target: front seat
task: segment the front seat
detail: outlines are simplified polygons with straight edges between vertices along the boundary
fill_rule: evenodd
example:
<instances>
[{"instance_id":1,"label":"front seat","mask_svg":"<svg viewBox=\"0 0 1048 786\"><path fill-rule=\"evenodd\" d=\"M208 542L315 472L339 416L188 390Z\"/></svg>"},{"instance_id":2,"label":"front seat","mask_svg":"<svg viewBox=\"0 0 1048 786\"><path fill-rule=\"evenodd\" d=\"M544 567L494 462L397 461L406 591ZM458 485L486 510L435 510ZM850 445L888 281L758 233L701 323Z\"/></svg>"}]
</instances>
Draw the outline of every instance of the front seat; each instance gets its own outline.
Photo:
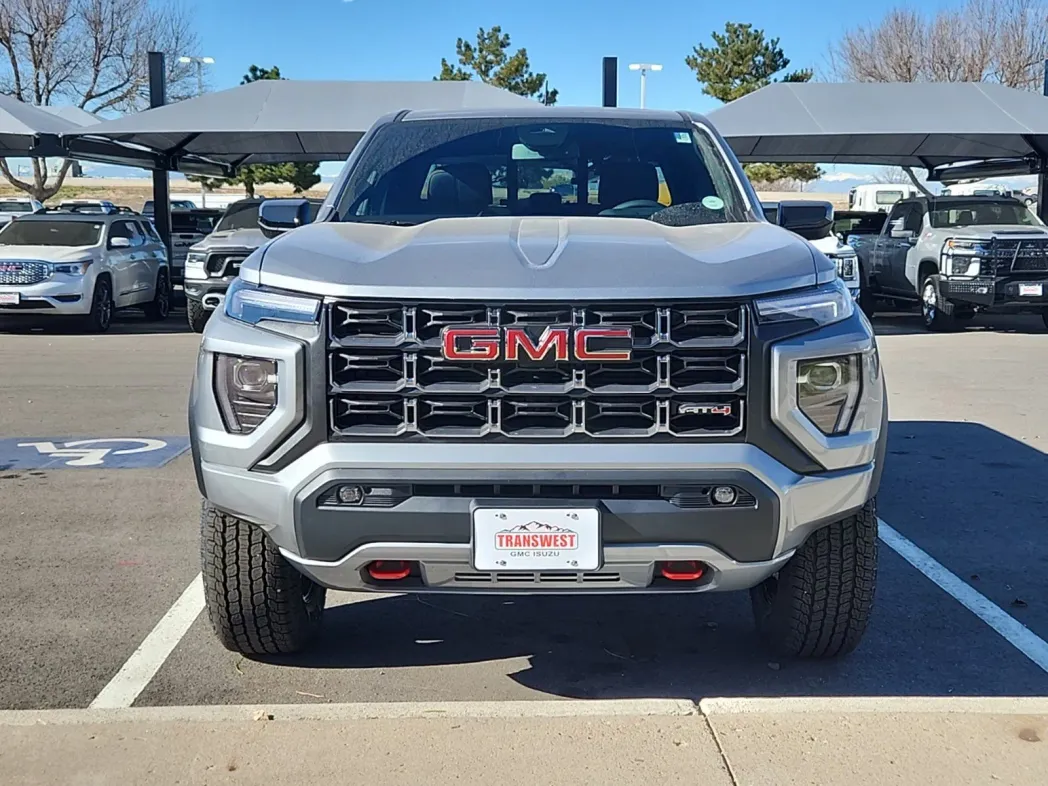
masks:
<instances>
[{"instance_id":1,"label":"front seat","mask_svg":"<svg viewBox=\"0 0 1048 786\"><path fill-rule=\"evenodd\" d=\"M641 162L606 162L601 169L598 191L598 202L601 209L606 210L628 201L637 200L659 201L659 183L656 166Z\"/></svg>"},{"instance_id":2,"label":"front seat","mask_svg":"<svg viewBox=\"0 0 1048 786\"><path fill-rule=\"evenodd\" d=\"M975 222L974 212L971 210L963 210L959 211L956 223L959 225L966 226L973 225Z\"/></svg>"},{"instance_id":3,"label":"front seat","mask_svg":"<svg viewBox=\"0 0 1048 786\"><path fill-rule=\"evenodd\" d=\"M475 216L492 205L493 199L492 178L489 170L483 163L459 163L444 165L429 177L427 204L434 213L453 216Z\"/></svg>"}]
</instances>

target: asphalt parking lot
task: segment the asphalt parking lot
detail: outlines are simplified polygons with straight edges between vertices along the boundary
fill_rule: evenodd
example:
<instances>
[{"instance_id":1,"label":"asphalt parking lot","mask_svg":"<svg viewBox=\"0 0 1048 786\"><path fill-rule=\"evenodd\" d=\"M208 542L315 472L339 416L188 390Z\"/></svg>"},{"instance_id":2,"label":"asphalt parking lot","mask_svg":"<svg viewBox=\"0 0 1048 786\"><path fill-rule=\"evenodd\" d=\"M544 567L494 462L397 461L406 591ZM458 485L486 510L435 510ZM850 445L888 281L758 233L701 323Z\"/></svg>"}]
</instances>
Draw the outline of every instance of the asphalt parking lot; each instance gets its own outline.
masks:
<instances>
[{"instance_id":1,"label":"asphalt parking lot","mask_svg":"<svg viewBox=\"0 0 1048 786\"><path fill-rule=\"evenodd\" d=\"M1048 559L1044 489L1048 475L1048 412L1041 403L1048 380L1048 338L1039 319L982 320L960 335L928 335L906 316L877 320L891 407L890 454L878 503L891 546L883 544L874 622L858 652L837 663L777 662L755 639L746 594L644 599L333 597L322 644L307 656L266 661L245 660L220 648L193 602L199 501L184 440L190 372L198 341L177 314L159 330L129 315L102 337L59 331L0 334L0 557L0 663L0 709L84 708L95 700L181 596L184 626L156 667L127 676L118 693L139 707L181 705L468 701L776 696L1048 696ZM956 581L981 605L981 617L961 603ZM164 450L133 452L143 439L165 442Z\"/></svg>"}]
</instances>

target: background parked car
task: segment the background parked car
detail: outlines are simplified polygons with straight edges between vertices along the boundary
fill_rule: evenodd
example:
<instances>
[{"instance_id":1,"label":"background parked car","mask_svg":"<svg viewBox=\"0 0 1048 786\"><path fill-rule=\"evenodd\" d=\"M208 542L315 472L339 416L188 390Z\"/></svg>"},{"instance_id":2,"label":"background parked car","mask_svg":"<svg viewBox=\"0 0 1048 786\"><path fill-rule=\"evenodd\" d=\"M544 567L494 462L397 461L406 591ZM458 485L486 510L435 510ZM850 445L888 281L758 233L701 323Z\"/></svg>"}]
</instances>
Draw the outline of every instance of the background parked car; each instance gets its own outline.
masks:
<instances>
[{"instance_id":1,"label":"background parked car","mask_svg":"<svg viewBox=\"0 0 1048 786\"><path fill-rule=\"evenodd\" d=\"M20 217L0 230L0 318L34 318L75 317L88 332L103 332L109 329L115 308L142 307L149 320L164 320L170 311L171 282L166 249L149 221L117 215L86 215L77 211L56 211Z\"/></svg>"},{"instance_id":2,"label":"background parked car","mask_svg":"<svg viewBox=\"0 0 1048 786\"><path fill-rule=\"evenodd\" d=\"M190 248L186 257L184 286L188 321L193 331L202 332L212 312L221 306L230 283L237 277L241 263L250 253L268 241L258 226L259 206L265 201L265 197L238 201L227 207L213 232L199 243ZM312 218L316 216L322 200L310 200Z\"/></svg>"},{"instance_id":3,"label":"background parked car","mask_svg":"<svg viewBox=\"0 0 1048 786\"><path fill-rule=\"evenodd\" d=\"M43 210L43 204L35 199L0 199L0 226L5 225L15 218L25 215L30 215L36 212Z\"/></svg>"}]
</instances>

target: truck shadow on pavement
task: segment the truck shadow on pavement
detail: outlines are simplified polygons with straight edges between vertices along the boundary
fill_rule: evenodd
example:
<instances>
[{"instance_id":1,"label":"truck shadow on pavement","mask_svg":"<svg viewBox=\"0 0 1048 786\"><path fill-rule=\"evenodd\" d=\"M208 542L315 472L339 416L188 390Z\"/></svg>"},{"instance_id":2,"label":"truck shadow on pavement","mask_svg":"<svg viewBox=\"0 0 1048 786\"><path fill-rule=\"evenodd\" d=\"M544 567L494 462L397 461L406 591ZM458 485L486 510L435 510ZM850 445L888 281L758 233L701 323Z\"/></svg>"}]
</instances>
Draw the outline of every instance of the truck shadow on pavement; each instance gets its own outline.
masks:
<instances>
[{"instance_id":1,"label":"truck shadow on pavement","mask_svg":"<svg viewBox=\"0 0 1048 786\"><path fill-rule=\"evenodd\" d=\"M961 333L986 332L1006 334L1035 334L1048 332L1041 317L1036 315L978 315L970 322L963 325L957 332ZM878 313L872 322L877 336L904 335L919 335L938 336L951 334L932 333L923 326L919 312L893 312L882 314Z\"/></svg>"},{"instance_id":2,"label":"truck shadow on pavement","mask_svg":"<svg viewBox=\"0 0 1048 786\"><path fill-rule=\"evenodd\" d=\"M83 328L75 320L50 318L13 320L0 317L0 334L5 333L48 335L73 335L84 334L102 340L108 335L178 334L191 332L184 307L176 308L172 309L167 319L157 322L146 321L143 311L131 308L114 313L110 330L103 334L86 334Z\"/></svg>"},{"instance_id":3,"label":"truck shadow on pavement","mask_svg":"<svg viewBox=\"0 0 1048 786\"><path fill-rule=\"evenodd\" d=\"M488 663L483 681L514 681L513 697L526 699L528 690L568 698L699 698L717 696L859 695L1048 695L1048 675L882 542L877 601L870 629L856 653L837 661L807 662L776 657L765 648L754 631L747 594L608 597L387 596L329 608L323 638L309 655L267 662L307 668L371 669ZM898 422L891 424L888 460L880 496L882 519L1041 636L1047 638L1048 552L1043 501L1048 472L1048 455L978 423ZM1027 599L1025 608L1009 606L1021 593Z\"/></svg>"}]
</instances>

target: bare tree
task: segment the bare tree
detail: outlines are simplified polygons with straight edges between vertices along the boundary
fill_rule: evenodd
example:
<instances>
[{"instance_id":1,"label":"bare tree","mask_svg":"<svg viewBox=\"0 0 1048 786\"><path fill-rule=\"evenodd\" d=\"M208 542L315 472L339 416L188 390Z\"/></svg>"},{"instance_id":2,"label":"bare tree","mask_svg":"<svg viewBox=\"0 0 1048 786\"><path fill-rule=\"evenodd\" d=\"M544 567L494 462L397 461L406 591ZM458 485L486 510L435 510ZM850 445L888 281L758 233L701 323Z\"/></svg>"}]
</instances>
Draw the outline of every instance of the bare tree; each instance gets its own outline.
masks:
<instances>
[{"instance_id":1,"label":"bare tree","mask_svg":"<svg viewBox=\"0 0 1048 786\"><path fill-rule=\"evenodd\" d=\"M181 64L176 56L196 53L197 40L186 12L177 2L154 3L149 0L0 0L0 92L37 106L70 104L98 114L114 111L131 111L143 108L148 100L148 51L167 52L168 95L174 101L195 94L195 81L191 64ZM51 180L45 160L33 159L33 182L24 182L13 175L6 160L0 158L0 172L13 186L42 200L52 197L61 188L72 162L65 161Z\"/></svg>"},{"instance_id":2,"label":"bare tree","mask_svg":"<svg viewBox=\"0 0 1048 786\"><path fill-rule=\"evenodd\" d=\"M844 81L877 82L923 82L988 81L1024 89L1033 89L1041 83L1044 61L1048 54L1048 9L1042 0L969 0L961 8L939 10L933 17L909 8L894 8L877 24L859 26L845 33L830 54L830 77Z\"/></svg>"},{"instance_id":3,"label":"bare tree","mask_svg":"<svg viewBox=\"0 0 1048 786\"><path fill-rule=\"evenodd\" d=\"M883 167L874 174L874 182L881 184L908 184L912 182L902 167Z\"/></svg>"},{"instance_id":4,"label":"bare tree","mask_svg":"<svg viewBox=\"0 0 1048 786\"><path fill-rule=\"evenodd\" d=\"M911 166L899 167L884 167L877 172L874 176L874 182L881 184L903 185L911 184L927 196L932 196L931 192L919 179Z\"/></svg>"}]
</instances>

